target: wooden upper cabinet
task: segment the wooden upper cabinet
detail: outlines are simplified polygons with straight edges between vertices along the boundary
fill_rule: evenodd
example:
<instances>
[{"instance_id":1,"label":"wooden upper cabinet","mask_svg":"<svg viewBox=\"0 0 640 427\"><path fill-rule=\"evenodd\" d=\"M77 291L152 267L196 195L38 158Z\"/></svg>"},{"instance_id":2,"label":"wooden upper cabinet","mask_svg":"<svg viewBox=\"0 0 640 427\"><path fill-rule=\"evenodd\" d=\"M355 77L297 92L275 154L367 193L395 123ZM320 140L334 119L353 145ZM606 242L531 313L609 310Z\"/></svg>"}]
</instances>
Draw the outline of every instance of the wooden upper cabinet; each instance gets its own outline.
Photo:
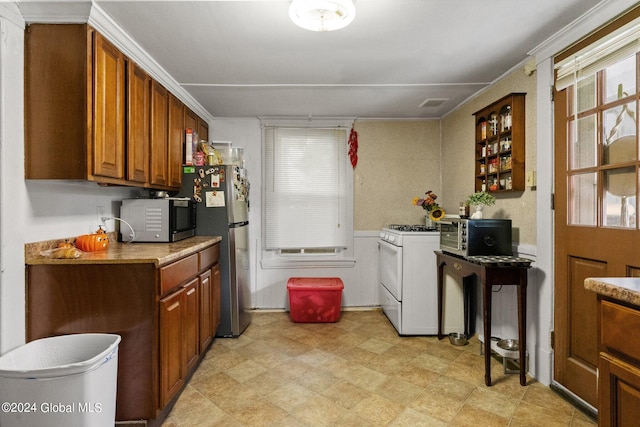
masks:
<instances>
[{"instance_id":1,"label":"wooden upper cabinet","mask_svg":"<svg viewBox=\"0 0 640 427\"><path fill-rule=\"evenodd\" d=\"M195 132L198 132L198 122L199 118L198 118L197 114L187 107L184 112L184 123L185 129L190 128Z\"/></svg>"},{"instance_id":2,"label":"wooden upper cabinet","mask_svg":"<svg viewBox=\"0 0 640 427\"><path fill-rule=\"evenodd\" d=\"M93 88L94 92L93 115L93 163L92 173L95 175L119 179L124 179L125 158L125 58L123 54L97 32L93 32L94 37L93 70Z\"/></svg>"},{"instance_id":3,"label":"wooden upper cabinet","mask_svg":"<svg viewBox=\"0 0 640 427\"><path fill-rule=\"evenodd\" d=\"M125 185L174 190L180 188L184 127L191 127L196 131L208 133L205 122L195 115L192 126L185 126L185 106L129 59L112 44L87 24L30 24L25 31L25 179L60 179L87 180L105 184Z\"/></svg>"},{"instance_id":4,"label":"wooden upper cabinet","mask_svg":"<svg viewBox=\"0 0 640 427\"><path fill-rule=\"evenodd\" d=\"M151 175L151 185L165 186L168 182L167 175L168 171L167 168L168 136L169 132L168 127L168 118L169 92L161 85L153 80L151 95L151 151L150 155Z\"/></svg>"},{"instance_id":5,"label":"wooden upper cabinet","mask_svg":"<svg viewBox=\"0 0 640 427\"><path fill-rule=\"evenodd\" d=\"M198 128L199 138L200 140L209 141L209 130L208 123L203 120L199 118L199 123Z\"/></svg>"},{"instance_id":6,"label":"wooden upper cabinet","mask_svg":"<svg viewBox=\"0 0 640 427\"><path fill-rule=\"evenodd\" d=\"M87 146L92 137L92 117L90 107L92 103L92 42L93 32L87 25L55 25L33 24L26 27L24 48L25 69L25 179L87 179L88 169Z\"/></svg>"},{"instance_id":7,"label":"wooden upper cabinet","mask_svg":"<svg viewBox=\"0 0 640 427\"><path fill-rule=\"evenodd\" d=\"M127 102L128 100L127 119L127 179L134 182L149 183L149 164L150 138L151 96L151 79L148 74L133 62L128 62L128 69Z\"/></svg>"},{"instance_id":8,"label":"wooden upper cabinet","mask_svg":"<svg viewBox=\"0 0 640 427\"><path fill-rule=\"evenodd\" d=\"M185 128L191 128L194 132L198 132L198 142L202 140L208 141L209 137L208 132L209 134L208 123L200 118L197 114L187 107L185 107Z\"/></svg>"},{"instance_id":9,"label":"wooden upper cabinet","mask_svg":"<svg viewBox=\"0 0 640 427\"><path fill-rule=\"evenodd\" d=\"M169 96L169 129L168 152L168 185L172 187L180 187L182 182L182 173L183 149L185 137L184 114L185 106L180 100L173 95Z\"/></svg>"}]
</instances>

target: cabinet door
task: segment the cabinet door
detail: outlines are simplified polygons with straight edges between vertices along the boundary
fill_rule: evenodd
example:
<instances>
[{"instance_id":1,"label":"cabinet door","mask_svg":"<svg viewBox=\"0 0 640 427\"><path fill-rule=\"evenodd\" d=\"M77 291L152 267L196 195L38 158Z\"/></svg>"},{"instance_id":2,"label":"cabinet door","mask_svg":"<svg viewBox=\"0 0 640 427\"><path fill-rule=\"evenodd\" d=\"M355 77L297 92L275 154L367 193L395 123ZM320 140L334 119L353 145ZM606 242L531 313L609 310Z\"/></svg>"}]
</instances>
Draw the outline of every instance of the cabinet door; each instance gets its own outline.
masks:
<instances>
[{"instance_id":1,"label":"cabinet door","mask_svg":"<svg viewBox=\"0 0 640 427\"><path fill-rule=\"evenodd\" d=\"M640 369L636 366L629 364L606 353L601 353L599 363L598 386L599 426L606 427L622 427L636 425L640 419Z\"/></svg>"},{"instance_id":2,"label":"cabinet door","mask_svg":"<svg viewBox=\"0 0 640 427\"><path fill-rule=\"evenodd\" d=\"M169 92L161 85L153 80L152 87L151 126L151 151L150 155L151 163L151 177L150 181L152 185L167 186L167 174L168 114Z\"/></svg>"},{"instance_id":3,"label":"cabinet door","mask_svg":"<svg viewBox=\"0 0 640 427\"><path fill-rule=\"evenodd\" d=\"M198 124L198 116L191 110L187 107L185 107L184 118L184 125L186 130L186 128L190 128L194 131L192 132L197 132L199 131ZM198 142L200 138L198 135Z\"/></svg>"},{"instance_id":4,"label":"cabinet door","mask_svg":"<svg viewBox=\"0 0 640 427\"><path fill-rule=\"evenodd\" d=\"M185 307L183 328L184 332L184 350L186 366L185 375L195 366L198 360L199 350L199 279L195 278L183 287Z\"/></svg>"},{"instance_id":5,"label":"cabinet door","mask_svg":"<svg viewBox=\"0 0 640 427\"><path fill-rule=\"evenodd\" d=\"M124 179L125 103L125 59L122 53L96 32L95 37L95 48L93 60L94 95L93 118L93 136L92 171L93 175L120 179ZM79 122L77 126L83 126Z\"/></svg>"},{"instance_id":6,"label":"cabinet door","mask_svg":"<svg viewBox=\"0 0 640 427\"><path fill-rule=\"evenodd\" d=\"M185 316L185 289L181 289L161 300L160 301L160 395L161 405L164 407L181 388L184 383L186 363L184 356L183 345L184 341L183 320Z\"/></svg>"},{"instance_id":7,"label":"cabinet door","mask_svg":"<svg viewBox=\"0 0 640 427\"><path fill-rule=\"evenodd\" d=\"M209 135L208 137L209 132L208 123L202 119L198 117L198 130L199 136L198 136L200 140L208 141L209 139Z\"/></svg>"},{"instance_id":8,"label":"cabinet door","mask_svg":"<svg viewBox=\"0 0 640 427\"><path fill-rule=\"evenodd\" d=\"M212 314L213 324L212 335L215 336L219 327L221 318L221 298L220 294L221 282L221 274L220 265L216 264L211 268L212 276Z\"/></svg>"},{"instance_id":9,"label":"cabinet door","mask_svg":"<svg viewBox=\"0 0 640 427\"><path fill-rule=\"evenodd\" d=\"M183 149L185 136L184 115L184 104L174 96L170 94L169 103L169 128L168 151L168 186L173 187L180 188L182 181L182 171Z\"/></svg>"},{"instance_id":10,"label":"cabinet door","mask_svg":"<svg viewBox=\"0 0 640 427\"><path fill-rule=\"evenodd\" d=\"M128 69L127 99L128 103L127 120L128 125L127 140L127 180L136 182L145 183L149 183L149 159L150 137L151 97L151 77L133 62L128 62Z\"/></svg>"},{"instance_id":11,"label":"cabinet door","mask_svg":"<svg viewBox=\"0 0 640 427\"><path fill-rule=\"evenodd\" d=\"M212 279L211 270L207 270L207 271L199 275L200 289L200 352L204 351L210 343L213 335L213 328L214 320L212 316L213 299L212 298Z\"/></svg>"}]
</instances>

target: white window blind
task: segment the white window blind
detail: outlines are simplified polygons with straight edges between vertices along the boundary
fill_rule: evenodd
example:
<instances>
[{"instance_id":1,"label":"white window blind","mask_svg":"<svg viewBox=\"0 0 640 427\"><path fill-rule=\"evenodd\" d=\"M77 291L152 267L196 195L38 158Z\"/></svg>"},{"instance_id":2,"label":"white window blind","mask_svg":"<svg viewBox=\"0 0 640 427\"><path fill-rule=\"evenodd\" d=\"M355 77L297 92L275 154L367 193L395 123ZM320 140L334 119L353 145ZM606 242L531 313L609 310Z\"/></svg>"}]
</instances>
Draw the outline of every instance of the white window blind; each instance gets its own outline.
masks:
<instances>
[{"instance_id":1,"label":"white window blind","mask_svg":"<svg viewBox=\"0 0 640 427\"><path fill-rule=\"evenodd\" d=\"M311 252L320 249L333 249L337 251L348 246L351 225L349 202L351 185L347 184L347 130L343 128L311 128L266 126L264 130L265 144L264 158L265 162L265 249L270 250L299 250Z\"/></svg>"},{"instance_id":2,"label":"white window blind","mask_svg":"<svg viewBox=\"0 0 640 427\"><path fill-rule=\"evenodd\" d=\"M582 49L575 54L554 65L557 71L556 78L556 90L562 90L566 88L585 77L592 75L634 54L640 50L640 23L636 20L609 34L598 41Z\"/></svg>"}]
</instances>

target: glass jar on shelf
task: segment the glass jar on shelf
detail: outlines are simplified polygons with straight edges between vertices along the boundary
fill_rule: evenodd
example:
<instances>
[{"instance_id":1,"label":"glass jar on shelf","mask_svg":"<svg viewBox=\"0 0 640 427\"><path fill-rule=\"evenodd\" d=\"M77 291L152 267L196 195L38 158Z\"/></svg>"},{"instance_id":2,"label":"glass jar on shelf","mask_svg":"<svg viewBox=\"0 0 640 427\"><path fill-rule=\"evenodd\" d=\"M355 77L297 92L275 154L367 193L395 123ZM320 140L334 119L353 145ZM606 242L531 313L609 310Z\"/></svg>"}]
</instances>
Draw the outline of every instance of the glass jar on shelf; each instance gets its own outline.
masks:
<instances>
[{"instance_id":1,"label":"glass jar on shelf","mask_svg":"<svg viewBox=\"0 0 640 427\"><path fill-rule=\"evenodd\" d=\"M495 114L491 114L489 121L490 134L492 135L496 135L498 130L498 119L496 114L494 113Z\"/></svg>"},{"instance_id":2,"label":"glass jar on shelf","mask_svg":"<svg viewBox=\"0 0 640 427\"><path fill-rule=\"evenodd\" d=\"M501 110L500 120L501 124L501 132L504 132L510 130L512 126L512 116L511 107L512 106L508 105Z\"/></svg>"},{"instance_id":3,"label":"glass jar on shelf","mask_svg":"<svg viewBox=\"0 0 640 427\"><path fill-rule=\"evenodd\" d=\"M507 137L500 140L500 150L501 152L508 151L511 149L511 138Z\"/></svg>"}]
</instances>

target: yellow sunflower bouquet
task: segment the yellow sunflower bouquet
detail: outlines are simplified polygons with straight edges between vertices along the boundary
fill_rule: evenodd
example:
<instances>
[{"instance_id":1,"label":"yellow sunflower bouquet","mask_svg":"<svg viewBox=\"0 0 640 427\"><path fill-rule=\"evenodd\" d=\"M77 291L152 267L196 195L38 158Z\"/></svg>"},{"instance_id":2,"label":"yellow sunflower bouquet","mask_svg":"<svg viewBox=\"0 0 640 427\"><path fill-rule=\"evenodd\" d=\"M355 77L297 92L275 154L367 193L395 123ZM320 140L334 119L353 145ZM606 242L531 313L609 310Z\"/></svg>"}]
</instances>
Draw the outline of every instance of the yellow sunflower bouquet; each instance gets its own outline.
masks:
<instances>
[{"instance_id":1,"label":"yellow sunflower bouquet","mask_svg":"<svg viewBox=\"0 0 640 427\"><path fill-rule=\"evenodd\" d=\"M445 216L445 211L436 203L437 195L430 190L425 193L425 197L423 198L413 197L412 204L416 206L420 206L427 211L430 219L436 221L438 221Z\"/></svg>"}]
</instances>

